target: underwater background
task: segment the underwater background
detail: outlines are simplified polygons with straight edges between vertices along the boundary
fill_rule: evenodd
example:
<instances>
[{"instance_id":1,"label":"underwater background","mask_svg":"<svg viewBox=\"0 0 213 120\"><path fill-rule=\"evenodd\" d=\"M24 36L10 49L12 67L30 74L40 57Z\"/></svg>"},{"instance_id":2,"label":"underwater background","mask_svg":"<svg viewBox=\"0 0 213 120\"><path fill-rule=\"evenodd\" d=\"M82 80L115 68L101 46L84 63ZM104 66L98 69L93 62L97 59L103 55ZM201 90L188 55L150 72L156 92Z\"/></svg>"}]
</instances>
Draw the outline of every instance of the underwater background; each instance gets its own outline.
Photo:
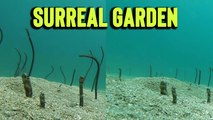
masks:
<instances>
[{"instance_id":1,"label":"underwater background","mask_svg":"<svg viewBox=\"0 0 213 120\"><path fill-rule=\"evenodd\" d=\"M134 77L141 76L148 77L150 65L152 65L153 77L158 71L158 75L162 73L162 76L175 77L176 69L178 69L178 79L190 82L194 82L195 76L195 68L202 70L201 80L201 84L206 84L209 78L209 67L213 67L213 34L212 30L213 24L213 20L212 7L213 1L209 0L202 1L198 0L189 1L181 0L171 0L167 1L151 0L136 0L129 2L129 0L125 0L117 2L107 1L107 7L109 11L113 7L118 6L123 8L126 7L178 7L178 29L139 29L135 30L131 29L121 29L115 30L111 28L107 30L107 64L106 68L107 70L107 74L113 74L118 76L118 68L122 68L122 76L130 77Z\"/></svg>"},{"instance_id":2,"label":"underwater background","mask_svg":"<svg viewBox=\"0 0 213 120\"><path fill-rule=\"evenodd\" d=\"M91 60L86 58L79 58L79 55L90 55L89 50L92 51L94 56L100 61L102 56L101 51L101 45L105 52L105 48L106 30L92 30L60 29L49 29L47 30L42 28L37 30L33 29L30 24L31 17L30 12L32 8L37 6L42 7L79 7L77 6L86 7L93 7L100 6L105 7L105 1L82 1L76 0L72 1L68 0L63 1L59 0L50 0L42 1L44 0L31 1L33 0L25 1L17 1L9 0L5 1L1 1L0 8L0 26L3 32L4 37L1 45L0 46L0 77L10 77L14 75L17 65L19 58L15 48L19 49L20 52L24 60L24 51L28 56L27 71L29 71L30 64L32 56L30 45L27 34L25 30L26 27L29 31L34 44L35 50L35 61L33 70L31 76L36 77L44 78L51 70L51 64L54 68L54 72L47 79L51 81L63 82L64 80L60 70L61 65L66 77L67 83L69 86L74 68L76 69L76 73L74 83L74 85L78 85L80 76L84 76L90 65ZM90 89L92 85L95 75L97 68L95 61L84 84L85 87ZM99 79L99 89L105 89L105 58L101 67L101 71Z\"/></svg>"}]
</instances>

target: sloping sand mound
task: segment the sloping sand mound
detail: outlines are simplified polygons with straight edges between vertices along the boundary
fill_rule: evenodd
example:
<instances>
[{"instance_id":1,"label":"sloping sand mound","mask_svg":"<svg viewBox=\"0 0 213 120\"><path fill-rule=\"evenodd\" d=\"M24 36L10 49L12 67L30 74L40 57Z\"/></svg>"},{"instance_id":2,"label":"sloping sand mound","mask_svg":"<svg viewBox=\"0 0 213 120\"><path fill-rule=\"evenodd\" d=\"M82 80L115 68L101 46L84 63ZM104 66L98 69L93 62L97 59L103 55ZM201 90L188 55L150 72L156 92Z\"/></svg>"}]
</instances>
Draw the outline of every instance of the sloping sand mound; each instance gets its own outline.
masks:
<instances>
[{"instance_id":1,"label":"sloping sand mound","mask_svg":"<svg viewBox=\"0 0 213 120\"><path fill-rule=\"evenodd\" d=\"M33 97L29 98L25 97L24 87L23 86L22 81L20 77L14 78L13 77L9 78L5 78L1 77L0 80L0 119L2 120L6 119L23 120L28 120L32 119L37 120L43 119L62 120L60 119L67 120L102 120L106 119L105 109L106 107L105 105L106 101L105 97L104 92L99 92L97 101L94 98L94 93L89 90L84 89L84 107L79 107L79 91L78 87L65 85L64 84L59 87L61 83L51 82L43 79L31 77L31 81L33 89ZM46 108L40 108L40 102L39 100L40 92L42 92L45 94Z\"/></svg>"},{"instance_id":2,"label":"sloping sand mound","mask_svg":"<svg viewBox=\"0 0 213 120\"><path fill-rule=\"evenodd\" d=\"M213 117L213 101L211 98L211 103L207 103L207 94L205 86L200 86L183 82L176 79L163 77L149 78L142 77L140 78L124 79L120 82L117 77L107 75L107 88L106 90L108 106L107 113L107 118L111 120L117 120L121 119L125 120L129 119L152 120L211 120ZM168 95L160 95L160 81L164 81L167 83L167 87ZM173 104L172 101L171 88L176 87L177 97L177 104Z\"/></svg>"}]
</instances>

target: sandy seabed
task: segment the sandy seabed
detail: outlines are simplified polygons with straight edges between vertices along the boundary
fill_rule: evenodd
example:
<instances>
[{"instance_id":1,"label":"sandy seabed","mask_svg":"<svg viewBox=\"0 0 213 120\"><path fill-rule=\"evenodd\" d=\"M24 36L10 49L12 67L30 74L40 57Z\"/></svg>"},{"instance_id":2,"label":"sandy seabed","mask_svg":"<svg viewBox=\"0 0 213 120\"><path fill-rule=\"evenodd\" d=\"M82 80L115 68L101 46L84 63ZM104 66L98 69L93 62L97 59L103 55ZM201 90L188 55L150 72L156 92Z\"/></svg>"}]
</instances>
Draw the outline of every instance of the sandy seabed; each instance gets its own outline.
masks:
<instances>
[{"instance_id":1,"label":"sandy seabed","mask_svg":"<svg viewBox=\"0 0 213 120\"><path fill-rule=\"evenodd\" d=\"M206 103L207 99L206 86L191 84L173 78L161 77L155 77L151 78L147 77L124 78L120 82L116 76L107 75L106 82L107 82L106 93L107 98L105 98L105 93L100 91L97 100L94 99L94 93L84 88L84 107L79 107L79 91L78 87L65 85L63 83L60 88L60 83L52 82L39 78L30 77L33 89L33 97L31 98L25 97L25 94L21 78L7 77L0 77L0 119L2 120L6 119L23 120L39 120L43 119L54 120L126 120L213 120L213 99L211 99L211 103ZM160 82L164 80L167 84L168 95L160 95ZM39 96L41 91L45 94L46 102L46 108L40 108L39 103L40 105ZM175 86L177 93L177 104L173 104L172 101L171 88Z\"/></svg>"},{"instance_id":2,"label":"sandy seabed","mask_svg":"<svg viewBox=\"0 0 213 120\"><path fill-rule=\"evenodd\" d=\"M89 91L91 90L84 89L84 106L79 108L79 88L75 86L70 86L62 84L60 87L60 83L52 82L39 78L31 77L31 81L33 90L33 97L31 98L26 97L22 81L20 77L15 78L13 77L1 77L0 80L0 120L10 119L13 120L43 120L41 119L50 120L106 120L106 100L105 93L100 91L98 94L98 98L96 101L94 98L94 92ZM40 108L40 99L39 101L40 92L42 92L45 94L46 108Z\"/></svg>"},{"instance_id":3,"label":"sandy seabed","mask_svg":"<svg viewBox=\"0 0 213 120\"><path fill-rule=\"evenodd\" d=\"M181 81L173 78L161 77L155 77L151 78L147 77L142 77L122 79L120 82L117 76L108 75L106 80L107 84L106 88L107 102L108 107L107 110L107 119L112 120L213 120L213 99L211 99L211 103L207 103L207 97L206 86L192 84ZM168 95L160 95L160 82L163 81L167 83L167 87ZM177 96L177 104L172 104L172 97L171 90L172 86L176 88ZM211 91L213 91L211 87Z\"/></svg>"}]
</instances>

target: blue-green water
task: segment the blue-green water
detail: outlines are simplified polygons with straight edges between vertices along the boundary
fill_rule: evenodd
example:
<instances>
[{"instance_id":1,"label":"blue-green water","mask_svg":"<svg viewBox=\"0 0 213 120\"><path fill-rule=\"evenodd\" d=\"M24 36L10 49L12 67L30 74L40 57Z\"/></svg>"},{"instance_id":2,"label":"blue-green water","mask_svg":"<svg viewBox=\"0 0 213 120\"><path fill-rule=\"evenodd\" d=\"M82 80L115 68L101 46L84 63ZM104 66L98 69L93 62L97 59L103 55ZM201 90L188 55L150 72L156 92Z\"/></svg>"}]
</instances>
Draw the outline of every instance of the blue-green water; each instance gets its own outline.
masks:
<instances>
[{"instance_id":1,"label":"blue-green water","mask_svg":"<svg viewBox=\"0 0 213 120\"><path fill-rule=\"evenodd\" d=\"M26 52L30 61L31 55L31 51L26 33L24 29L28 28L34 43L36 52L35 60L35 64L32 75L36 77L44 77L51 69L50 65L54 65L55 71L48 79L52 81L63 82L63 77L60 72L60 66L62 66L68 82L71 78L73 69L77 69L75 84L77 84L80 75L84 75L90 64L90 60L77 57L81 54L89 54L89 49L92 49L94 55L100 60L101 56L100 46L105 47L105 40L107 45L106 47L107 59L101 67L100 88L105 88L105 72L112 74L117 74L119 66L123 70L123 74L129 76L149 76L149 65L151 64L153 68L153 76L157 71L159 75L163 72L164 76L174 77L176 68L179 70L178 78L187 81L194 81L195 72L195 68L202 69L202 85L207 83L209 72L209 67L211 67L213 62L212 52L213 40L212 32L213 22L213 14L211 14L211 5L212 1L208 0L207 1L193 0L195 1L173 0L168 1L148 0L142 1L138 0L130 1L126 0L117 2L111 1L73 1L67 0L63 2L59 0L51 1L44 1L40 0L34 1L18 2L10 0L0 3L0 26L4 33L4 40L0 47L1 62L0 65L0 76L13 76L17 65L18 56L14 48L20 49L21 53ZM67 7L67 6L74 7L82 6L87 7L95 7L100 6L105 8L106 4L106 19L108 19L110 9L116 6L125 7L135 7L139 6L144 7L157 7L161 6L178 7L178 28L174 30L158 30L154 29L148 30L143 29L139 30L115 30L109 27L107 30L48 30L42 29L36 30L32 29L30 23L30 12L32 8L38 6L40 7L45 6L50 7L54 6ZM96 71L96 67L94 63L92 70L89 75L85 85L90 88ZM29 70L29 61L27 66ZM105 62L108 65L105 67Z\"/></svg>"},{"instance_id":2,"label":"blue-green water","mask_svg":"<svg viewBox=\"0 0 213 120\"><path fill-rule=\"evenodd\" d=\"M159 75L162 73L166 76L170 77L174 77L176 68L179 70L178 78L182 80L193 82L195 77L195 68L202 69L201 84L206 84L208 80L209 74L209 67L213 67L213 50L212 52L213 44L213 31L212 33L213 22L212 5L213 1L209 0L204 1L196 0L191 1L179 0L162 1L156 0L137 0L131 1L125 0L117 2L109 1L106 7L109 9L115 6L128 7L134 7L138 6L145 7L178 7L178 28L174 30L171 29L167 30L158 30L154 29L148 30L140 29L142 30L137 30L119 29L121 30L108 29L107 34L107 73L114 74L118 74L118 69L119 67L123 69L123 74L133 76L149 76L149 65L152 64L153 72L153 77L157 71Z\"/></svg>"},{"instance_id":3,"label":"blue-green water","mask_svg":"<svg viewBox=\"0 0 213 120\"><path fill-rule=\"evenodd\" d=\"M34 68L32 72L32 77L40 77L42 78L48 74L51 70L51 65L53 65L55 70L53 74L47 78L51 81L63 82L63 77L60 71L60 66L62 66L64 72L67 80L67 84L70 84L71 79L72 75L73 69L76 68L76 74L74 84L78 86L79 77L84 75L89 67L91 60L84 58L79 58L79 55L84 54L88 55L90 48L93 52L93 54L100 61L102 56L100 47L102 46L105 51L105 41L106 31L102 30L55 30L51 29L47 30L42 28L43 29L36 30L31 27L30 22L31 19L30 12L32 8L37 6L42 7L74 7L81 6L85 7L98 6L105 6L105 1L92 1L88 2L75 0L75 1L66 0L64 1L59 0L49 1L38 0L36 1L17 1L9 0L5 1L1 1L0 8L0 26L2 29L4 34L4 38L2 43L0 46L0 76L13 76L15 72L17 65L18 59L18 55L14 48L18 48L24 58L24 52L26 52L28 56L27 71L29 70L31 58L31 50L27 35L24 28L28 28L34 44L35 50L35 61ZM95 75L97 68L94 62L93 65L84 84L86 88L91 88ZM105 89L105 59L101 67L101 72L99 80L99 89Z\"/></svg>"}]
</instances>

